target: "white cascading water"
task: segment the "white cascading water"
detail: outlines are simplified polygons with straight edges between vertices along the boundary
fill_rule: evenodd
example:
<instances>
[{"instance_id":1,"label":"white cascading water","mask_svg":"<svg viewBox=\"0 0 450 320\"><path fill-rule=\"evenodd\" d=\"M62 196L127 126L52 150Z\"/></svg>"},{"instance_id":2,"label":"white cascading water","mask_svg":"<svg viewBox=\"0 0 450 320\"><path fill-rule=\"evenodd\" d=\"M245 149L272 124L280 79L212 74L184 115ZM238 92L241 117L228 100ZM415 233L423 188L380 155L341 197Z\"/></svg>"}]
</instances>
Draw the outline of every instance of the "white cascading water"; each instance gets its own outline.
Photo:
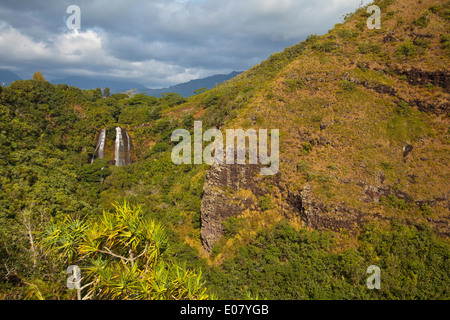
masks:
<instances>
[{"instance_id":1,"label":"white cascading water","mask_svg":"<svg viewBox=\"0 0 450 320\"><path fill-rule=\"evenodd\" d=\"M96 158L104 158L104 150L106 135L106 130L102 128L100 131L96 147L94 151L91 161L92 164Z\"/></svg>"},{"instance_id":2,"label":"white cascading water","mask_svg":"<svg viewBox=\"0 0 450 320\"><path fill-rule=\"evenodd\" d=\"M130 164L131 162L131 144L130 137L128 133L128 131L126 131L127 141L127 159L126 157L127 164Z\"/></svg>"},{"instance_id":3,"label":"white cascading water","mask_svg":"<svg viewBox=\"0 0 450 320\"><path fill-rule=\"evenodd\" d=\"M115 148L115 165L118 166L122 166L123 164L122 157L120 156L123 151L123 150L122 129L120 127L116 127L116 131Z\"/></svg>"},{"instance_id":4,"label":"white cascading water","mask_svg":"<svg viewBox=\"0 0 450 320\"><path fill-rule=\"evenodd\" d=\"M105 129L101 129L99 137L98 148L98 158L104 158L104 147L105 145L106 133Z\"/></svg>"}]
</instances>

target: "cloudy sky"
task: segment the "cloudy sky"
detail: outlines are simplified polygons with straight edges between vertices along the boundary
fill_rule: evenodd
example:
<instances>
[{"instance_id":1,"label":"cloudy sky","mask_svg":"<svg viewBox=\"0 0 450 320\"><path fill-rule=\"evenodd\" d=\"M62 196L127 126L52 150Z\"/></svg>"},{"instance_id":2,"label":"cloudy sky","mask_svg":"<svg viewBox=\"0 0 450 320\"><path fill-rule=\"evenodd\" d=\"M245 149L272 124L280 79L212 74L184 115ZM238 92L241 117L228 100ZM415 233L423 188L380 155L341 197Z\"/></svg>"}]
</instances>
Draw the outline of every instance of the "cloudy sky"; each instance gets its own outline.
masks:
<instances>
[{"instance_id":1,"label":"cloudy sky","mask_svg":"<svg viewBox=\"0 0 450 320\"><path fill-rule=\"evenodd\" d=\"M24 78L30 78L38 68L48 80L74 75L114 78L136 82L152 88L164 87L212 75L245 70L267 58L273 53L304 40L309 34L324 34L341 20L342 15L353 11L361 5L361 0L146 0L109 1L105 0L0 0L0 69L7 69ZM75 32L67 27L67 21L72 14L66 12L70 5L78 5L81 12L81 28Z\"/></svg>"}]
</instances>

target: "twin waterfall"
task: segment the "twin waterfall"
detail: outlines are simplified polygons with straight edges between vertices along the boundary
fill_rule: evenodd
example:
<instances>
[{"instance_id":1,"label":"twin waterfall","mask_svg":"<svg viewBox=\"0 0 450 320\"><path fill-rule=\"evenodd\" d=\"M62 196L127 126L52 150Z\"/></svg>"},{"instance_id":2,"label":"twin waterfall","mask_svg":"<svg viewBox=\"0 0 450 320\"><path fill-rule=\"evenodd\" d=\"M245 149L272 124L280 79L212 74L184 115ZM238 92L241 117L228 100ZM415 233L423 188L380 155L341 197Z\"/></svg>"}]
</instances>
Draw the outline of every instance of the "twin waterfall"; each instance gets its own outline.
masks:
<instances>
[{"instance_id":1,"label":"twin waterfall","mask_svg":"<svg viewBox=\"0 0 450 320\"><path fill-rule=\"evenodd\" d=\"M127 130L123 128L117 127L115 129L116 133L114 145L114 161L109 161L116 166L121 166L128 165L132 163L132 142ZM91 162L96 158L105 158L106 135L107 131L105 129L101 129L99 133L98 139L94 155Z\"/></svg>"}]
</instances>

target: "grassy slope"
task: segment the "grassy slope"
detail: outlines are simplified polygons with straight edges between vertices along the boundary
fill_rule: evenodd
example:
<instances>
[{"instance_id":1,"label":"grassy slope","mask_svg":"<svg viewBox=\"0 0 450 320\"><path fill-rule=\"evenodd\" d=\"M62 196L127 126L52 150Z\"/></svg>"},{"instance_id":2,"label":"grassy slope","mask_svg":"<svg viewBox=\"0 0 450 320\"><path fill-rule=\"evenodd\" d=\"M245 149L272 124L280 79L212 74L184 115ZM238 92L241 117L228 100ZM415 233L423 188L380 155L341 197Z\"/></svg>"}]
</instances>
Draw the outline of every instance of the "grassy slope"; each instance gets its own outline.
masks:
<instances>
[{"instance_id":1,"label":"grassy slope","mask_svg":"<svg viewBox=\"0 0 450 320\"><path fill-rule=\"evenodd\" d=\"M326 35L310 38L310 45L299 57L289 64L254 95L253 99L241 109L239 115L232 123L232 127L257 128L281 128L281 173L283 184L292 192L297 192L307 184L312 185L315 199L329 206L340 204L370 214L380 214L385 217L406 217L411 221L439 220L449 214L443 201L432 207L420 207L411 201L403 207L394 202L398 199L392 198L380 203L365 200L363 191L365 185L376 185L380 174L386 177L384 183L397 193L406 193L415 201L429 201L447 197L449 174L448 116L444 114L438 115L419 111L415 106L406 106L406 113L399 106L401 100L410 101L415 97L436 103L449 100L448 92L437 86L413 86L391 70L396 68L409 70L412 66L426 71L445 70L450 61L449 52L441 43L441 34L448 34L449 21L441 16L445 9L442 4L436 14L428 10L437 1L397 1L383 9L383 17L381 30L370 30L364 27L368 15L362 10L356 11L343 25L338 25ZM418 54L408 58L395 53L403 43L414 40L414 34L432 34L427 48L416 47ZM395 95L379 93L372 88L382 84L397 91ZM359 48L362 43L374 44L375 52L362 54ZM426 27L417 26L413 23L425 14L430 21ZM413 145L415 150L404 159L403 148L407 145ZM382 39L389 33L396 38L396 42L383 43ZM275 190L273 198L274 211L281 211ZM338 46L330 52L323 50L331 42ZM369 87L357 84L358 81L368 81ZM448 232L446 225L438 231ZM326 129L320 129L321 124L326 125ZM286 198L286 192L278 197ZM249 216L259 215L256 211ZM347 35L356 32L352 38Z\"/></svg>"},{"instance_id":2,"label":"grassy slope","mask_svg":"<svg viewBox=\"0 0 450 320\"><path fill-rule=\"evenodd\" d=\"M273 286L280 286L283 280L265 288L265 281L276 277L267 270L275 267L279 276L285 272L285 264L260 267L270 250L280 251L278 245L270 249L264 245L278 241L273 228L288 215L290 224L298 230L304 227L299 217L284 210L287 192L297 193L307 185L311 186L314 201L330 209L337 206L364 213L367 217L378 216L375 224L385 232L382 236L392 248L397 246L394 240L386 240L398 232L387 222L395 219L412 226L431 225L434 231L441 235L440 241L448 244L448 204L449 158L448 113L421 112L413 102L417 99L432 105L442 105L449 102L449 90L429 83L412 84L396 70L408 71L413 67L427 72L446 71L450 62L448 39L450 5L434 1L377 1L382 10L382 30L370 30L366 27L367 13L361 9L348 17L345 23L336 25L327 35L312 36L302 43L291 48L297 53L294 59L286 59L286 51L275 55L261 65L252 69L263 73L270 69L271 61L284 61L276 71L263 79L256 92L249 87L253 94L225 126L237 128L280 128L281 183L284 192L272 185L270 210L246 210L235 223L237 231L221 239L209 261L223 272L214 274L211 281L225 295L240 287L261 293L266 297L282 297L349 298L346 294L339 293L322 296L316 292L298 296L299 292L311 289L304 286L284 295L278 290L272 291ZM364 257L366 248L373 245L364 238L365 231L358 230L353 236L342 230L334 235L333 245L322 249L330 254L343 254L337 259L343 259L354 250ZM368 199L364 191L368 185L389 189L392 195L375 199ZM376 259L380 265L385 263L388 255L402 257L404 253L398 246L398 253L382 249ZM405 292L394 293L393 287L402 284L392 282L391 287L378 296L388 298L401 297ZM417 297L425 293L415 285L409 298ZM415 240L406 234L401 235L410 246L414 246ZM404 157L404 149L410 144L414 150ZM359 279L354 284L364 279L364 270L359 267ZM268 232L269 237L261 241L261 232ZM425 257L418 255L425 265L430 263ZM287 255L272 256L276 261ZM388 34L394 41L383 41ZM360 292L355 297L370 297ZM368 262L359 256L359 264ZM255 268L264 270L263 273L253 272ZM253 264L243 263L248 260L256 260ZM429 269L425 274L435 277ZM267 280L256 280L265 275ZM244 72L241 79L250 75ZM395 266L389 273L398 271ZM320 259L329 259L328 254ZM401 264L410 262L406 258Z\"/></svg>"}]
</instances>

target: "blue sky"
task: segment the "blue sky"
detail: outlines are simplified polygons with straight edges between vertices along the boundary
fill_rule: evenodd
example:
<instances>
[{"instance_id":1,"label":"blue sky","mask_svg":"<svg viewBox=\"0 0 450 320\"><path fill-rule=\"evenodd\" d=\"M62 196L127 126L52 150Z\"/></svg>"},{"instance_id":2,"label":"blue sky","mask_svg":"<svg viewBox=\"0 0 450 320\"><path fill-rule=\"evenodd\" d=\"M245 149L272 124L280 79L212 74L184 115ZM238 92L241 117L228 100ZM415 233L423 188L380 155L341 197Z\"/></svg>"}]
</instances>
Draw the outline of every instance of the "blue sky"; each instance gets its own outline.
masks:
<instances>
[{"instance_id":1,"label":"blue sky","mask_svg":"<svg viewBox=\"0 0 450 320\"><path fill-rule=\"evenodd\" d=\"M304 40L309 34L324 34L341 20L342 16L369 2L358 0L176 0L127 1L49 0L0 0L0 69L7 69L16 73L23 78L29 78L38 67L48 80L72 75L114 78L141 83L147 87L158 88L212 75L234 71L243 71L267 58L273 53ZM81 29L76 32L67 28L66 22L70 15L66 11L69 5L78 5L81 11Z\"/></svg>"}]
</instances>

